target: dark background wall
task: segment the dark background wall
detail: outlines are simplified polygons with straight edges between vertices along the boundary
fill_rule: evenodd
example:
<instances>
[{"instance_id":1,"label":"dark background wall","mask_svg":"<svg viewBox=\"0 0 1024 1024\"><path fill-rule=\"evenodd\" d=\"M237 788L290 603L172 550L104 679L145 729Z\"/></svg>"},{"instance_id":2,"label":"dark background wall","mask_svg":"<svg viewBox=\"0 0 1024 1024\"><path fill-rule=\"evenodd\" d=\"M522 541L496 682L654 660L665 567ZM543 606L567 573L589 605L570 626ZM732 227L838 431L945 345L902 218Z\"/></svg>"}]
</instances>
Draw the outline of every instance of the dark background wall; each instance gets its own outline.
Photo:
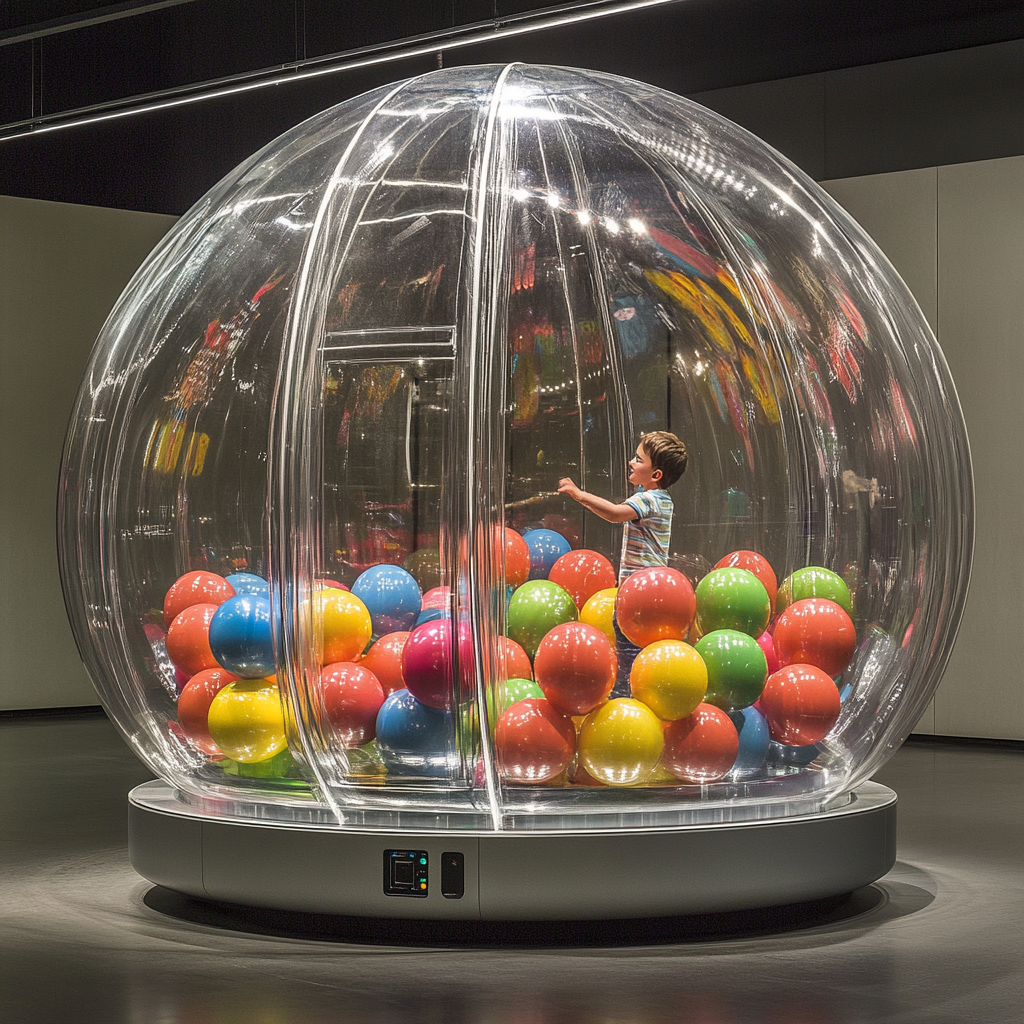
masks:
<instances>
[{"instance_id":1,"label":"dark background wall","mask_svg":"<svg viewBox=\"0 0 1024 1024\"><path fill-rule=\"evenodd\" d=\"M8 0L0 4L0 194L178 215L250 152L320 109L381 84L446 65L516 60L584 66L632 77L697 98L756 131L819 180L1024 153L1024 6L1017 0L903 0L899 3L855 0L680 0L506 38L493 38L495 32L529 25L562 9L541 0L385 0L357 3L326 0L169 0L114 4L85 0ZM206 82L228 78L249 85L298 72L337 53L317 67L388 56L387 62L53 131L23 132L90 115L125 112L156 92L178 101ZM581 15L608 9L607 0L578 5ZM429 52L409 57L415 36Z\"/></svg>"}]
</instances>

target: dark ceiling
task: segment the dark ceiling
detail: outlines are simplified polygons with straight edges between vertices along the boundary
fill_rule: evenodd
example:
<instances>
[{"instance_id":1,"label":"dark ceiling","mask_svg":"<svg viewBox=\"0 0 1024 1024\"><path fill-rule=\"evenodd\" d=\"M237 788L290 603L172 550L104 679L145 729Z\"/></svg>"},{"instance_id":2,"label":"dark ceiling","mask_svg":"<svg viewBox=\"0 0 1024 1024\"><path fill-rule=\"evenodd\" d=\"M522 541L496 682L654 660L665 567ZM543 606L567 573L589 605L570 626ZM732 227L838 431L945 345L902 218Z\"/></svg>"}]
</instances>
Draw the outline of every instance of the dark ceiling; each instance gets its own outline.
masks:
<instances>
[{"instance_id":1,"label":"dark ceiling","mask_svg":"<svg viewBox=\"0 0 1024 1024\"><path fill-rule=\"evenodd\" d=\"M408 38L427 33L447 64L524 61L585 66L639 79L684 94L1024 38L1024 5L1018 0L887 0L682 0L502 39L483 39L458 48L472 25L484 30L530 13L549 14L558 6L538 0L394 0L358 3L333 0L138 0L134 3L106 4L90 0L0 0L0 126L56 117L97 104L132 105L142 95L270 69L279 75L283 66L366 47L382 47L398 59L383 64L103 123L4 141L0 127L0 193L179 213L247 154L310 114L372 87L437 67L436 52L402 58ZM584 10L609 6L606 0L576 4Z\"/></svg>"}]
</instances>

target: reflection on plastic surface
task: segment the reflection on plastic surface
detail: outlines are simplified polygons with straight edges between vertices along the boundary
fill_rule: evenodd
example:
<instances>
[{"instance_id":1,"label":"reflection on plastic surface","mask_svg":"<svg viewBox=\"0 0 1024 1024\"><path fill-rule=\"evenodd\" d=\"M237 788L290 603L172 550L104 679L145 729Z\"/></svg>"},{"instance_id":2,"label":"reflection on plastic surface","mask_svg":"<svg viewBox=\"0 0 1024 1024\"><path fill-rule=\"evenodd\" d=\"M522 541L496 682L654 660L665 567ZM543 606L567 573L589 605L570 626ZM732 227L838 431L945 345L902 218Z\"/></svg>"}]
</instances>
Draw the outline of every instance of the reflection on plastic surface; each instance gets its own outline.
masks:
<instances>
[{"instance_id":1,"label":"reflection on plastic surface","mask_svg":"<svg viewBox=\"0 0 1024 1024\"><path fill-rule=\"evenodd\" d=\"M104 705L140 756L187 799L234 815L302 821L474 828L589 828L747 820L814 811L871 775L908 734L939 682L967 596L974 499L966 433L948 370L912 298L878 249L823 191L761 142L702 107L642 84L582 70L513 66L448 69L351 99L291 130L233 172L186 214L131 282L98 338L69 429L61 487L61 567L76 638ZM648 431L670 431L684 439L690 462L671 494L668 564L619 578L629 458ZM633 668L632 694L609 699L613 674ZM586 506L559 489L566 477L597 502Z\"/></svg>"}]
</instances>

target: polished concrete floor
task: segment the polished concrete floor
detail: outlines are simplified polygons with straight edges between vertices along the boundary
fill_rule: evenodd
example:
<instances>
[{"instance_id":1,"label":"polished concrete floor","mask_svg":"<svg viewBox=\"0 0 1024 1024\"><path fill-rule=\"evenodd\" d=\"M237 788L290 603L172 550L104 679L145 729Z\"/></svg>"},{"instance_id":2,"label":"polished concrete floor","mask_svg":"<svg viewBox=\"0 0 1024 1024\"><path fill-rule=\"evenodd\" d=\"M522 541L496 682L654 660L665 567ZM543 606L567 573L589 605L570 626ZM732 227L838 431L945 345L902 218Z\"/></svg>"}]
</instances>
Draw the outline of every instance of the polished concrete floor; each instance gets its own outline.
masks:
<instances>
[{"instance_id":1,"label":"polished concrete floor","mask_svg":"<svg viewBox=\"0 0 1024 1024\"><path fill-rule=\"evenodd\" d=\"M519 927L406 926L259 913L202 905L154 888L134 874L127 861L125 793L148 776L103 718L0 719L0 1020L8 1024L356 1024L839 1024L897 1022L998 1024L1024 1021L1024 749L910 742L877 777L900 794L899 860L891 874L851 898L767 913L695 920Z\"/></svg>"}]
</instances>

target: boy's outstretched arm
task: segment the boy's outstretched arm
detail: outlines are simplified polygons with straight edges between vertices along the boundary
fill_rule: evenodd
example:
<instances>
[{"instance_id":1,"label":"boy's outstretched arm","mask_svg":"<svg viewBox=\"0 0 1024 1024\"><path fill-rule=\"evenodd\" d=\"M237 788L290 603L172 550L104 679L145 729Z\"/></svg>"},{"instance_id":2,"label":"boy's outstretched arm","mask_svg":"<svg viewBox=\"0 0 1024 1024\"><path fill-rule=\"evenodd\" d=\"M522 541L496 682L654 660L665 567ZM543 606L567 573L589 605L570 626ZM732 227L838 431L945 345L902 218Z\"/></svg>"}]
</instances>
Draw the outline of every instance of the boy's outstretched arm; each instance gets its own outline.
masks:
<instances>
[{"instance_id":1,"label":"boy's outstretched arm","mask_svg":"<svg viewBox=\"0 0 1024 1024\"><path fill-rule=\"evenodd\" d=\"M614 503L591 493L582 490L569 478L563 478L559 481L558 493L568 495L584 507L608 522L615 523L624 523L639 518L637 511L631 505L624 503Z\"/></svg>"}]
</instances>

